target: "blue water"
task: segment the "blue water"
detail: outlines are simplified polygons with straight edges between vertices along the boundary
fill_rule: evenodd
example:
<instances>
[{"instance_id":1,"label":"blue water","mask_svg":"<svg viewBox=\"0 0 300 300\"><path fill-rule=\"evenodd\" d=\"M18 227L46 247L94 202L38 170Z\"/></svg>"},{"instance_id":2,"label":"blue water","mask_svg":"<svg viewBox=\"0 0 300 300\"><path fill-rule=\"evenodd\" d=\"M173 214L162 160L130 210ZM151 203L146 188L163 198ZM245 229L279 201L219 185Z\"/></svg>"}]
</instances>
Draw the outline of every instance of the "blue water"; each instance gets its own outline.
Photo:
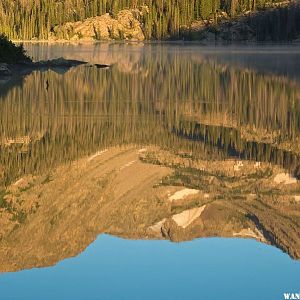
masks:
<instances>
[{"instance_id":1,"label":"blue water","mask_svg":"<svg viewBox=\"0 0 300 300\"><path fill-rule=\"evenodd\" d=\"M132 300L161 299L165 300L186 299L208 300L212 299L267 300L283 299L283 292L300 292L300 262L294 261L287 255L273 247L264 245L252 240L215 238L211 239L201 239L185 243L172 243L165 241L129 241L105 235L102 235L78 257L65 260L53 267L28 270L15 273L0 274L0 299L50 300L104 299L127 299Z\"/></svg>"}]
</instances>

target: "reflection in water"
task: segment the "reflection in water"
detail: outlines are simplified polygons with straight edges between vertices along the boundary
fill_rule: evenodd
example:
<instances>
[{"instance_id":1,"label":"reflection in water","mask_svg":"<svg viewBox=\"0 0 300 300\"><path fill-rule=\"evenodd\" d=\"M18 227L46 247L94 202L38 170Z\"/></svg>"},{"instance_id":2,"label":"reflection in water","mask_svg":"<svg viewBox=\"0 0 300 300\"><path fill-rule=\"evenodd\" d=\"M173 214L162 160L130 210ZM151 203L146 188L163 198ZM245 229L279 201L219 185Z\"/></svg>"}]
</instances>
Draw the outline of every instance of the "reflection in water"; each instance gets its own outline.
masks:
<instances>
[{"instance_id":1,"label":"reflection in water","mask_svg":"<svg viewBox=\"0 0 300 300\"><path fill-rule=\"evenodd\" d=\"M278 250L250 240L232 239L202 239L180 244L157 241L128 241L105 235L102 235L78 257L65 260L54 267L28 270L16 273L10 273L0 276L0 287L2 295L8 295L7 299L41 299L45 300L62 299L124 299L137 300L170 299L179 300L183 299L196 300L202 299L216 300L216 295L221 295L222 299L241 299L245 300L262 299L281 299L284 292L296 290L299 285L299 271L295 267L295 262ZM218 288L216 293L216 283Z\"/></svg>"},{"instance_id":2,"label":"reflection in water","mask_svg":"<svg viewBox=\"0 0 300 300\"><path fill-rule=\"evenodd\" d=\"M82 45L76 53L70 51L70 46L30 46L35 59L58 56L114 65L105 70L84 66L74 68L62 75L51 71L31 73L20 84L1 87L0 136L1 149L0 162L1 193L0 198L1 219L0 238L0 271L11 271L54 264L63 259L80 253L102 232L133 239L167 239L179 241L212 236L252 238L278 247L297 260L300 256L299 215L300 190L298 185L300 145L299 137L300 123L300 88L297 80L281 75L276 76L250 69L237 68L223 61L218 63L209 55L179 46L149 45L143 46L101 44L95 47ZM36 49L42 49L41 57L36 56Z\"/></svg>"},{"instance_id":3,"label":"reflection in water","mask_svg":"<svg viewBox=\"0 0 300 300\"><path fill-rule=\"evenodd\" d=\"M205 141L210 144L217 147L225 153L225 156L239 157L240 159L244 159L269 162L281 165L290 173L298 179L300 174L299 165L299 154L291 151L291 148L297 147L292 140L284 142L287 144L277 145L271 142L263 142L264 136L260 136L261 142L258 137L251 134L250 140L243 136L243 132L231 127L213 126L209 126L193 122L183 123L185 124L180 124L179 129L174 129L174 131L177 135L196 141Z\"/></svg>"}]
</instances>

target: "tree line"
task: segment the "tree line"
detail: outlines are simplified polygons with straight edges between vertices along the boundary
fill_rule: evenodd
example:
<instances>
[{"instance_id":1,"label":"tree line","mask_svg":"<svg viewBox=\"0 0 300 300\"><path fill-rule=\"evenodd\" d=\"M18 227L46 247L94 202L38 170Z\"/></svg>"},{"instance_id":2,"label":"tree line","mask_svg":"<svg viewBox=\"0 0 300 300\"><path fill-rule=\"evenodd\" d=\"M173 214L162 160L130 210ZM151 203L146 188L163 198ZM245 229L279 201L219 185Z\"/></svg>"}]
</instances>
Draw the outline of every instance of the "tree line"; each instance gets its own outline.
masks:
<instances>
[{"instance_id":1,"label":"tree line","mask_svg":"<svg viewBox=\"0 0 300 300\"><path fill-rule=\"evenodd\" d=\"M229 16L233 17L240 13L266 7L266 5L280 0L29 0L25 1L21 0L0 0L0 32L13 39L47 39L49 33L55 26L70 22L80 21L90 17L101 15L108 13L114 16L121 10L128 8L133 9L137 8L144 11L143 18L144 31L147 39L160 39L170 36L179 36L181 28L189 28L194 21L205 19L215 19L217 14L221 11L226 12Z\"/></svg>"},{"instance_id":2,"label":"tree line","mask_svg":"<svg viewBox=\"0 0 300 300\"><path fill-rule=\"evenodd\" d=\"M13 43L7 39L7 37L0 33L0 63L16 63L20 61L28 61L30 62L31 60L27 55L25 50L23 46L23 44L17 46Z\"/></svg>"}]
</instances>

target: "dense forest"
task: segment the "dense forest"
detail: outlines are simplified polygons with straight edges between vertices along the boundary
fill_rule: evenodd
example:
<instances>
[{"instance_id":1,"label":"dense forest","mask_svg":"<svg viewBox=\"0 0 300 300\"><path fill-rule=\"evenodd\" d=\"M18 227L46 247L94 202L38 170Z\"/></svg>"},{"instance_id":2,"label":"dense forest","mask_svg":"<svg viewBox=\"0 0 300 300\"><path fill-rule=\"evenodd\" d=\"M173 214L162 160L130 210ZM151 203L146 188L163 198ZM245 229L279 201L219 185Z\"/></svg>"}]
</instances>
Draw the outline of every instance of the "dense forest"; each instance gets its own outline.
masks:
<instances>
[{"instance_id":1,"label":"dense forest","mask_svg":"<svg viewBox=\"0 0 300 300\"><path fill-rule=\"evenodd\" d=\"M225 13L227 16L232 18L242 13L252 11L265 9L279 0L25 0L0 0L0 31L13 39L30 39L34 38L43 39L47 39L50 32L55 26L86 19L86 18L101 15L108 13L114 16L121 10L128 8L132 9L137 8L143 12L141 21L144 28L144 33L147 39L161 39L166 37L179 36L183 28L188 29L196 20L210 19L217 23L219 16ZM280 21L278 18L278 13L275 13L273 23L269 15L264 23L260 22L257 26L265 25L282 29L283 26L288 26L291 30L295 25L295 16L287 11L279 12Z\"/></svg>"}]
</instances>

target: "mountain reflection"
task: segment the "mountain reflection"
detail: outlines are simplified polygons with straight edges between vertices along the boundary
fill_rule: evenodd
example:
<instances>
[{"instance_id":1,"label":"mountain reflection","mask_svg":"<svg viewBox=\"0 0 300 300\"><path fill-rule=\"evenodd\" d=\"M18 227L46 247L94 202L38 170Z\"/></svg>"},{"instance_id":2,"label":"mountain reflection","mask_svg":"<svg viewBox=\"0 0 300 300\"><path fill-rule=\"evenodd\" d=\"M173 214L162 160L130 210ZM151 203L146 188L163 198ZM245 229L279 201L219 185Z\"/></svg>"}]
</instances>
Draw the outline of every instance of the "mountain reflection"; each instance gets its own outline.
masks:
<instances>
[{"instance_id":1,"label":"mountain reflection","mask_svg":"<svg viewBox=\"0 0 300 300\"><path fill-rule=\"evenodd\" d=\"M249 69L237 68L225 62L220 63L196 51L182 52L180 47L141 45L128 51L125 45L101 49L90 57L83 51L78 53L66 52L66 57L114 65L106 70L83 66L73 68L63 75L52 71L31 73L19 84L1 87L0 134L0 193L0 271L12 271L31 267L52 265L60 260L80 253L102 232L134 239L165 238L178 242L204 236L240 237L253 238L278 247L297 260L300 256L299 215L300 186L296 178L300 177L300 139L300 88L298 82L286 76L275 76Z\"/></svg>"}]
</instances>

